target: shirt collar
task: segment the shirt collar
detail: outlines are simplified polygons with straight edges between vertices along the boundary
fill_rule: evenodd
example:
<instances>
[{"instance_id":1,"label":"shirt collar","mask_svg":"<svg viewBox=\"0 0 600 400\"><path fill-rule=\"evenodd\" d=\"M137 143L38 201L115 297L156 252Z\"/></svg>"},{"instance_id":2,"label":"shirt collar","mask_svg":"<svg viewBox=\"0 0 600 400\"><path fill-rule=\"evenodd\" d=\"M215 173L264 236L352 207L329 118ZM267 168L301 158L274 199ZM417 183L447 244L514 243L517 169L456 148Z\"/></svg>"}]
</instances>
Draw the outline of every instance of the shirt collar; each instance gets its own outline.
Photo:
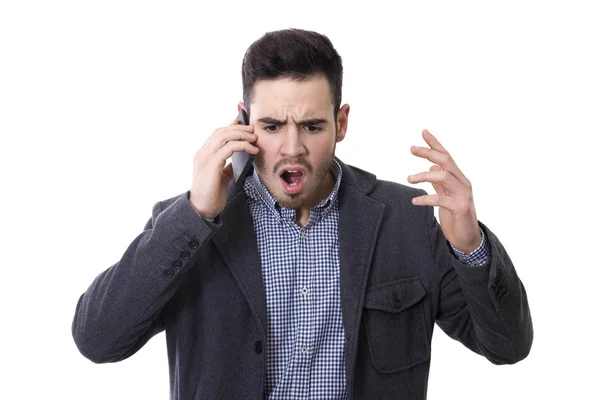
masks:
<instances>
[{"instance_id":1,"label":"shirt collar","mask_svg":"<svg viewBox=\"0 0 600 400\"><path fill-rule=\"evenodd\" d=\"M295 219L295 210L291 210L281 206L264 185L260 179L255 168L253 174L247 177L244 183L244 189L247 195L255 200L261 200L268 209L280 218L291 218ZM336 202L342 177L342 169L338 161L334 159L331 167L331 171L334 175L336 182L329 196L311 209L311 214L316 214L321 218L328 214Z\"/></svg>"}]
</instances>

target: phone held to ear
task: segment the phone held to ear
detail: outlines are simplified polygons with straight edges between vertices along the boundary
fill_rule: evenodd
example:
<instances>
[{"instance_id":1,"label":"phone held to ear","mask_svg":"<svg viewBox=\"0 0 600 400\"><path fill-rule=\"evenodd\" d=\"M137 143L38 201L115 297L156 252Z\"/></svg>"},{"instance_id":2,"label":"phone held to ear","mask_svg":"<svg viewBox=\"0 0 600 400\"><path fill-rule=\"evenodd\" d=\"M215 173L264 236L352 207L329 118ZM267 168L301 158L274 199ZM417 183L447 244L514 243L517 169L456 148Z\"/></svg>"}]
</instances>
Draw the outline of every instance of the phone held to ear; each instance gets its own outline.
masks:
<instances>
[{"instance_id":1,"label":"phone held to ear","mask_svg":"<svg viewBox=\"0 0 600 400\"><path fill-rule=\"evenodd\" d=\"M243 185L245 179L249 174L252 168L254 156L250 154L245 151L240 151L232 153L232 163L234 179L236 185ZM247 114L245 110L241 109L237 117L238 123L245 125L249 125L249 119Z\"/></svg>"}]
</instances>

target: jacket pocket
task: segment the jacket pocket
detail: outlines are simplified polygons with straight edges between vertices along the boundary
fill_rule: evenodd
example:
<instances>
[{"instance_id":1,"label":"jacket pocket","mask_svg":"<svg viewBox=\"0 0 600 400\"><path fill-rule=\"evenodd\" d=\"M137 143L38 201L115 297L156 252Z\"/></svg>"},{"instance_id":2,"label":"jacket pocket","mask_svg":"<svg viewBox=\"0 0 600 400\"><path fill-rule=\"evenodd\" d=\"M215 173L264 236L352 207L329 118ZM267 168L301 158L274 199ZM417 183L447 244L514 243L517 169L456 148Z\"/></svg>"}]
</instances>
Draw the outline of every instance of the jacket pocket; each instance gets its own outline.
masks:
<instances>
[{"instance_id":1,"label":"jacket pocket","mask_svg":"<svg viewBox=\"0 0 600 400\"><path fill-rule=\"evenodd\" d=\"M423 303L426 291L418 276L396 280L376 285L368 289L365 295L364 308L364 320L368 345L376 371L384 373L391 373L398 372L428 360L430 356L430 345L425 318Z\"/></svg>"}]
</instances>

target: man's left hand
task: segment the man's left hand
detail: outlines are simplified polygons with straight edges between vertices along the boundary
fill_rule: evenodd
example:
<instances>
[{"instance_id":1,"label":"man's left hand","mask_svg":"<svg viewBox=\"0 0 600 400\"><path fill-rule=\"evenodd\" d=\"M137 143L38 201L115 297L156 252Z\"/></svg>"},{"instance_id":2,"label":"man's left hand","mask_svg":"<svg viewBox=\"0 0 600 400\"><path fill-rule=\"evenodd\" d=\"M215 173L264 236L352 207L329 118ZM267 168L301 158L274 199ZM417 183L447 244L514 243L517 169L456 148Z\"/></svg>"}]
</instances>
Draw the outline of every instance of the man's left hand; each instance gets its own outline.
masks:
<instances>
[{"instance_id":1,"label":"man's left hand","mask_svg":"<svg viewBox=\"0 0 600 400\"><path fill-rule=\"evenodd\" d=\"M422 134L429 147L412 146L411 151L415 156L425 158L434 163L428 172L423 172L407 177L410 183L431 182L437 194L425 195L413 198L413 205L440 206L439 215L442 232L448 241L457 249L465 253L469 254L480 245L482 238L475 209L471 184L456 164L448 152L430 132L423 130Z\"/></svg>"}]
</instances>

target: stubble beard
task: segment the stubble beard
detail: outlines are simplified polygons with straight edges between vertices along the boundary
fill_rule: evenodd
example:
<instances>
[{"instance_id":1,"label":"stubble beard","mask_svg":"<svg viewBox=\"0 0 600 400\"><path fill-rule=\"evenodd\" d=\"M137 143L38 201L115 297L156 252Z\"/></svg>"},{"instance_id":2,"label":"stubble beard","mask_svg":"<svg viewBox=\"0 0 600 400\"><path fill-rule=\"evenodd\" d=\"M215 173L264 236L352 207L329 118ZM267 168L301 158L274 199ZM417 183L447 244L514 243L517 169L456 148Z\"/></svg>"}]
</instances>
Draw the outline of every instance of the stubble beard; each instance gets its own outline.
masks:
<instances>
[{"instance_id":1,"label":"stubble beard","mask_svg":"<svg viewBox=\"0 0 600 400\"><path fill-rule=\"evenodd\" d=\"M260 179L270 192L272 196L274 196L281 206L290 209L298 209L306 205L310 202L312 203L317 195L321 191L327 177L331 170L334 160L335 150L335 146L330 156L323 161L314 171L314 177L310 177L308 181L305 183L305 187L301 193L291 194L284 191L281 195L277 194L279 190L275 192L274 187L270 187L269 181L265 179L267 172L265 167L259 159L255 159L254 165ZM273 178L272 185L279 185L278 179L282 179L274 172L270 175ZM300 164L306 166L311 166L306 162L302 162L305 160L300 160L295 164Z\"/></svg>"}]
</instances>

